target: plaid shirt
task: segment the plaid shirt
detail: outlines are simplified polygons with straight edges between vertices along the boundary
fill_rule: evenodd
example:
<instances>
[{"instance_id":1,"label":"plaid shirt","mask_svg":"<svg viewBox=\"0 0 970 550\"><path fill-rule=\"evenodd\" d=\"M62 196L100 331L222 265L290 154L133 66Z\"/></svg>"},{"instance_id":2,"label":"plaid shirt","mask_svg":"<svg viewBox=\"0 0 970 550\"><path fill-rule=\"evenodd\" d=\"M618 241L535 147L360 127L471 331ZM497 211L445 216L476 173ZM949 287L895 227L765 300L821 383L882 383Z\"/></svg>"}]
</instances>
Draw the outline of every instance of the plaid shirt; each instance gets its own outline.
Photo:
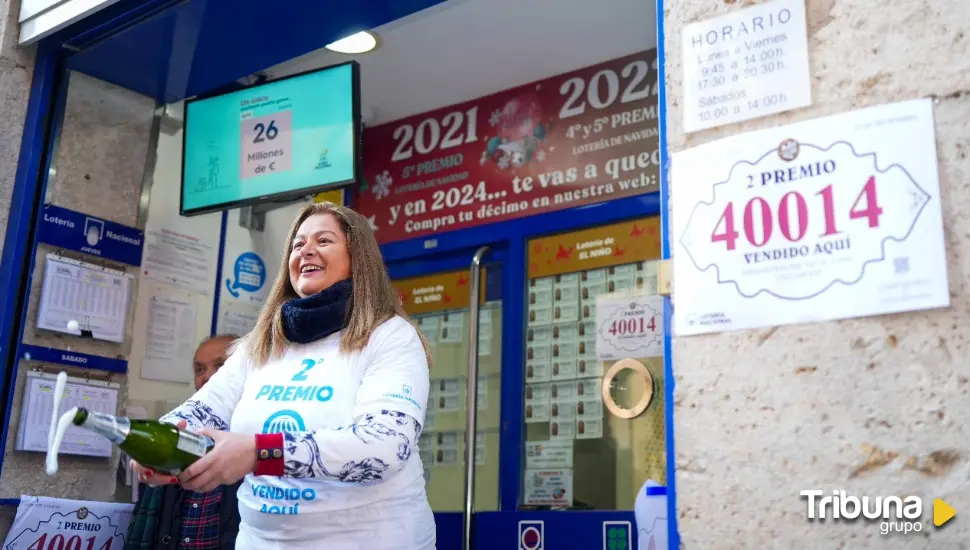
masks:
<instances>
[{"instance_id":1,"label":"plaid shirt","mask_svg":"<svg viewBox=\"0 0 970 550\"><path fill-rule=\"evenodd\" d=\"M179 537L178 548L184 550L213 550L219 548L220 530L220 517L222 494L221 487L207 493L203 493L186 491L182 503L181 527Z\"/></svg>"},{"instance_id":2,"label":"plaid shirt","mask_svg":"<svg viewBox=\"0 0 970 550\"><path fill-rule=\"evenodd\" d=\"M143 485L144 489L138 501L129 528L125 541L124 550L153 550L155 546L154 535L157 529L159 515L163 505L164 495L162 490L155 490Z\"/></svg>"}]
</instances>

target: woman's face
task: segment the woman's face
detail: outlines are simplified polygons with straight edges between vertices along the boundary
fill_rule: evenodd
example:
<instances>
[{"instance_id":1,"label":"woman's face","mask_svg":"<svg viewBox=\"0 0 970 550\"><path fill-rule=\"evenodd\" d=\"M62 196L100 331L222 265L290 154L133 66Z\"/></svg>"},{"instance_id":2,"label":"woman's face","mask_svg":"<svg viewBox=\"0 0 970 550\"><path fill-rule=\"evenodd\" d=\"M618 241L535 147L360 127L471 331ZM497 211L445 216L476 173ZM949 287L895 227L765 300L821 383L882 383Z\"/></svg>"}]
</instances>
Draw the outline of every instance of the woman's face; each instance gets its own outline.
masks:
<instances>
[{"instance_id":1,"label":"woman's face","mask_svg":"<svg viewBox=\"0 0 970 550\"><path fill-rule=\"evenodd\" d=\"M304 298L320 292L338 282L349 278L351 270L350 257L346 238L335 216L327 213L313 214L301 224L291 245L289 260L289 269L290 283L298 295Z\"/></svg>"}]
</instances>

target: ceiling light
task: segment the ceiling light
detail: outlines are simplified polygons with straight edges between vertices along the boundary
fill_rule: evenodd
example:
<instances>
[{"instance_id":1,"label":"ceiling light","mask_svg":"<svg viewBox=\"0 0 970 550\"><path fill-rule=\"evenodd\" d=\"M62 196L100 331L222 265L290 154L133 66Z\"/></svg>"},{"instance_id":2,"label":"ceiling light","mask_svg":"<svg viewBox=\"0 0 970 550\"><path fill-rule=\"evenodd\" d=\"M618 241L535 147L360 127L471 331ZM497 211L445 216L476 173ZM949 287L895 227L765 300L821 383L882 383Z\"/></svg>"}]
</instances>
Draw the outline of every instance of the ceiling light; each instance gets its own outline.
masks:
<instances>
[{"instance_id":1,"label":"ceiling light","mask_svg":"<svg viewBox=\"0 0 970 550\"><path fill-rule=\"evenodd\" d=\"M325 46L326 49L339 53L348 54L358 54L371 51L377 47L377 36L367 31L362 31L336 41Z\"/></svg>"}]
</instances>

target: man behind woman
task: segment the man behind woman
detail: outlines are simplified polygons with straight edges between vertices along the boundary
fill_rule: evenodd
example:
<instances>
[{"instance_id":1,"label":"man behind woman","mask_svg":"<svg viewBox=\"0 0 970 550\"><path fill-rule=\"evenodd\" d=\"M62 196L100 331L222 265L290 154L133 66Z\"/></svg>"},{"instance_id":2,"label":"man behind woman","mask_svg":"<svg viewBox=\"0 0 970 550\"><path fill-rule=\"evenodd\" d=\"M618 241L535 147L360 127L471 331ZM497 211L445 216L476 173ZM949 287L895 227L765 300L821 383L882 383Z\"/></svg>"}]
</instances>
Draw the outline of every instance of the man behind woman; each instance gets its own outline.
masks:
<instances>
[{"instance_id":1,"label":"man behind woman","mask_svg":"<svg viewBox=\"0 0 970 550\"><path fill-rule=\"evenodd\" d=\"M205 493L185 490L177 485L148 486L140 496L126 538L125 550L161 550L165 549L226 550L234 548L239 522L237 494L241 481L231 485L224 485ZM200 390L225 362L229 354L229 347L238 336L232 335L218 335L204 340L195 351L193 365L195 390Z\"/></svg>"}]
</instances>

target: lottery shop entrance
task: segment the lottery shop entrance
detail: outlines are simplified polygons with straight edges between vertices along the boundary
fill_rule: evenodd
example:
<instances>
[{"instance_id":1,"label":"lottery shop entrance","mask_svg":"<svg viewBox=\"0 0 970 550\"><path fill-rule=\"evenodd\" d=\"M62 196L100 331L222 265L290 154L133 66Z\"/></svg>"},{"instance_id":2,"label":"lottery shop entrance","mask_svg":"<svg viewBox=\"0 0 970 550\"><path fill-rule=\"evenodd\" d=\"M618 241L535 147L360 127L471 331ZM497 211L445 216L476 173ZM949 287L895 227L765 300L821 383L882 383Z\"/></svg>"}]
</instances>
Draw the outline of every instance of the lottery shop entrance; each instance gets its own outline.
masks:
<instances>
[{"instance_id":1,"label":"lottery shop entrance","mask_svg":"<svg viewBox=\"0 0 970 550\"><path fill-rule=\"evenodd\" d=\"M667 470L665 365L664 361L662 299L657 294L660 265L660 217L631 215L658 209L657 196L647 195L589 207L607 220L589 227L567 211L528 217L465 232L462 242L480 241L478 246L411 257L410 242L385 246L391 275L409 313L415 317L433 349L432 386L420 448L426 473L428 495L438 522L440 548L459 548L468 526L473 548L531 548L582 543L581 548L608 548L609 536L636 543L633 508L638 499L656 499L664 519ZM468 454L469 419L475 416L474 455ZM632 353L623 353L624 334L636 335ZM470 472L475 481L472 492L459 492ZM469 416L470 395L476 395L476 415ZM642 488L650 479L658 485L647 496ZM657 529L655 546L670 538ZM472 296L478 296L477 315L472 306ZM436 236L440 247L450 235ZM624 316L633 306L637 316ZM620 349L599 349L620 343Z\"/></svg>"},{"instance_id":2,"label":"lottery shop entrance","mask_svg":"<svg viewBox=\"0 0 970 550\"><path fill-rule=\"evenodd\" d=\"M207 1L127 0L104 10L41 45L38 70L51 78L34 91L51 109L65 102L67 75L80 73L153 99L159 110L159 125L180 137L179 112L185 100L355 60L360 65L362 176L337 196L366 216L375 231L394 283L433 347L432 390L419 449L425 467L429 499L436 513L439 549L632 548L639 541L633 509L639 498L661 503L647 532L659 550L677 538L666 507L671 505L669 343L664 334L664 299L657 296L663 226L660 220L662 59L657 48L656 13L663 8L634 0L621 0L602 6L578 0L535 0L526 9L516 0L412 0L390 4L364 1L341 7L288 4L269 11L253 0L224 5ZM268 213L234 208L223 213L219 263L224 266L240 238L270 258L291 205L267 205ZM359 29L371 29L379 38L376 50L347 56L321 47ZM40 152L55 133L46 118L34 116ZM214 304L213 326L232 316L224 302ZM155 167L154 189L179 188ZM261 13L251 21L241 21L234 13ZM38 153L33 171L41 173ZM658 486L641 491L649 480Z\"/></svg>"},{"instance_id":3,"label":"lottery shop entrance","mask_svg":"<svg viewBox=\"0 0 970 550\"><path fill-rule=\"evenodd\" d=\"M507 86L464 100L439 105L365 129L365 176L353 203L371 221L407 311L417 319L433 349L432 384L421 448L429 498L436 515L439 548L634 548L641 537L655 548L666 548L672 536L668 521L668 393L662 297L658 296L661 249L657 50L650 45L535 78L511 80ZM633 510L638 501L647 501L651 527L639 534ZM470 285L477 270L480 286Z\"/></svg>"}]
</instances>

